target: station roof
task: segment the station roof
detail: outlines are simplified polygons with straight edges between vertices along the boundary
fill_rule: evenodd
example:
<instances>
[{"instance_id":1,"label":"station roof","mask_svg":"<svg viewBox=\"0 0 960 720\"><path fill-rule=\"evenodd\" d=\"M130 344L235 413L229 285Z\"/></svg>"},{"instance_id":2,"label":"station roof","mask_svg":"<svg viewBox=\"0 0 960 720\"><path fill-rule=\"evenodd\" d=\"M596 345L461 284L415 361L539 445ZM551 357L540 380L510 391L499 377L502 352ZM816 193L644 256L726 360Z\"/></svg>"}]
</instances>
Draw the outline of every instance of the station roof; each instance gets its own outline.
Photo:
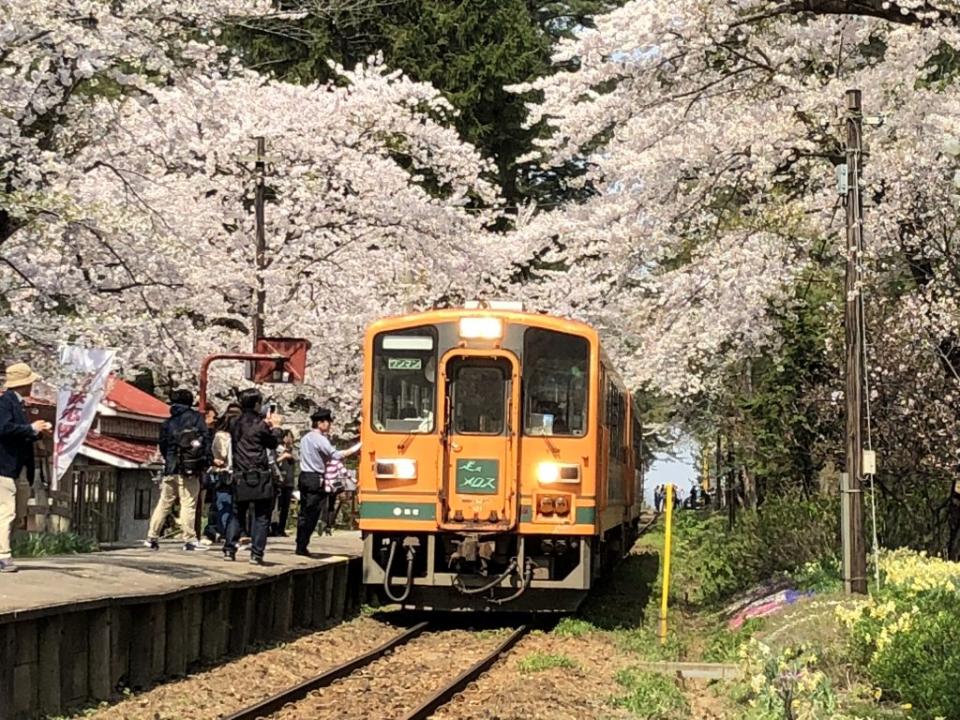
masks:
<instances>
[{"instance_id":1,"label":"station roof","mask_svg":"<svg viewBox=\"0 0 960 720\"><path fill-rule=\"evenodd\" d=\"M87 435L81 448L80 453L90 458L115 467L132 469L159 463L157 459L158 447L155 443L121 439L102 435L91 430Z\"/></svg>"},{"instance_id":2,"label":"station roof","mask_svg":"<svg viewBox=\"0 0 960 720\"><path fill-rule=\"evenodd\" d=\"M167 419L170 415L170 408L166 403L115 376L111 375L107 392L102 403L117 412L154 418Z\"/></svg>"}]
</instances>

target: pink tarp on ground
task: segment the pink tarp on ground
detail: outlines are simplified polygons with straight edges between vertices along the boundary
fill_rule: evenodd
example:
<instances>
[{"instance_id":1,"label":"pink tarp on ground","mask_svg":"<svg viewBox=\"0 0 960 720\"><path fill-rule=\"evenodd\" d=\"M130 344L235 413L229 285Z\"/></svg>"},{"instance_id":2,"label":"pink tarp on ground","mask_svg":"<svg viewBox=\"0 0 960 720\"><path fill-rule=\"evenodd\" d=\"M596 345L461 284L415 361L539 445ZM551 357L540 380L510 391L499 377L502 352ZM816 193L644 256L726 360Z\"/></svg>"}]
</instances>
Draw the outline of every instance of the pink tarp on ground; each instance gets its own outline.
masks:
<instances>
[{"instance_id":1,"label":"pink tarp on ground","mask_svg":"<svg viewBox=\"0 0 960 720\"><path fill-rule=\"evenodd\" d=\"M799 591L791 589L785 589L753 601L734 614L728 622L728 627L732 630L737 630L749 619L762 617L770 615L787 606L795 603L799 600L813 595L814 591Z\"/></svg>"}]
</instances>

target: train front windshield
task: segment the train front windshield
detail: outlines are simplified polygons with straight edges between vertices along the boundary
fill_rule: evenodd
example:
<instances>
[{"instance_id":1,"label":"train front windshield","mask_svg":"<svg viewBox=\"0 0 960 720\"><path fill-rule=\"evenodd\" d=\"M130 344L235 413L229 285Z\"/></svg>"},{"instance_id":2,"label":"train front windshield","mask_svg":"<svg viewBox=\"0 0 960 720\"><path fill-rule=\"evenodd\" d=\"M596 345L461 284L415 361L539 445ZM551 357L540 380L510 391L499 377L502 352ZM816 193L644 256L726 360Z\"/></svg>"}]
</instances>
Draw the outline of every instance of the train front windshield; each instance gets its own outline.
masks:
<instances>
[{"instance_id":1,"label":"train front windshield","mask_svg":"<svg viewBox=\"0 0 960 720\"><path fill-rule=\"evenodd\" d=\"M436 366L437 344L435 332L432 328L424 327L407 330L382 333L375 338L373 365L373 397L372 422L374 430L381 432L416 433L432 433L435 425Z\"/></svg>"},{"instance_id":2,"label":"train front windshield","mask_svg":"<svg viewBox=\"0 0 960 720\"><path fill-rule=\"evenodd\" d=\"M564 333L531 327L525 332L523 366L524 406L525 410L524 431L527 435L542 435L583 437L586 433L589 359L589 343L584 338Z\"/></svg>"}]
</instances>

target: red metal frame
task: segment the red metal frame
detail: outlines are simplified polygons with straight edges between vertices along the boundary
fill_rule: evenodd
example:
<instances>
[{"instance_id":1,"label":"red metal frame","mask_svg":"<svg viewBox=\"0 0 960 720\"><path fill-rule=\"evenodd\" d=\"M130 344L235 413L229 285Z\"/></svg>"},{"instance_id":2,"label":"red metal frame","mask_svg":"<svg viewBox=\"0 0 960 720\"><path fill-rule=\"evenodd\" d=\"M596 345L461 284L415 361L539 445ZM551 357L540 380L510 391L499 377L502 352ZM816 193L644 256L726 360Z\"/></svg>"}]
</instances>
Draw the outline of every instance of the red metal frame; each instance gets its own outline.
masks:
<instances>
[{"instance_id":1,"label":"red metal frame","mask_svg":"<svg viewBox=\"0 0 960 720\"><path fill-rule=\"evenodd\" d=\"M208 375L209 367L214 361L223 360L268 361L279 363L285 363L287 359L285 355L273 354L247 353L222 353L220 354L214 354L206 357L201 366L199 388L199 409L201 414L205 414L207 405L207 397Z\"/></svg>"},{"instance_id":2,"label":"red metal frame","mask_svg":"<svg viewBox=\"0 0 960 720\"><path fill-rule=\"evenodd\" d=\"M257 340L253 352L260 354L272 354L283 355L286 359L283 370L289 376L289 380L281 381L299 384L305 381L307 361L307 354L311 346L308 340L301 338L273 337L264 337ZM258 362L252 363L247 378L256 383L278 382L272 379L273 374L278 369L272 362L264 364Z\"/></svg>"}]
</instances>

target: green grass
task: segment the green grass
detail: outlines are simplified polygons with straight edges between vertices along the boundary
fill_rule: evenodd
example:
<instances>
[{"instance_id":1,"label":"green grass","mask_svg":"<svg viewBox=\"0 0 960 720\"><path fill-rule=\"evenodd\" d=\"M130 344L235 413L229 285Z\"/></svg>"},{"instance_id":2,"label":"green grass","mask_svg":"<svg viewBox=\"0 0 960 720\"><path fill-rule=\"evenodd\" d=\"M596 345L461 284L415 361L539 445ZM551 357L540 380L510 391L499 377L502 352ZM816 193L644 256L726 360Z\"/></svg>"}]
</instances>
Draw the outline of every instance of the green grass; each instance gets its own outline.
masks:
<instances>
[{"instance_id":1,"label":"green grass","mask_svg":"<svg viewBox=\"0 0 960 720\"><path fill-rule=\"evenodd\" d=\"M526 674L540 672L554 668L569 669L574 669L578 666L573 660L566 656L561 654L553 654L536 651L526 656L519 661L518 666L520 672Z\"/></svg>"},{"instance_id":2,"label":"green grass","mask_svg":"<svg viewBox=\"0 0 960 720\"><path fill-rule=\"evenodd\" d=\"M580 617L598 629L609 630L617 630L641 627L644 623L648 602L657 579L659 567L659 557L651 552L642 552L638 554L631 554L619 564L611 575L603 579L585 601L579 613Z\"/></svg>"},{"instance_id":3,"label":"green grass","mask_svg":"<svg viewBox=\"0 0 960 720\"><path fill-rule=\"evenodd\" d=\"M640 659L648 661L683 661L690 658L690 639L682 628L670 628L665 643L661 643L655 630L649 626L635 629L617 631L613 633L617 647L625 651L636 654Z\"/></svg>"},{"instance_id":4,"label":"green grass","mask_svg":"<svg viewBox=\"0 0 960 720\"><path fill-rule=\"evenodd\" d=\"M552 631L553 634L562 637L581 637L597 630L589 621L574 617L564 617L555 627Z\"/></svg>"},{"instance_id":5,"label":"green grass","mask_svg":"<svg viewBox=\"0 0 960 720\"><path fill-rule=\"evenodd\" d=\"M735 663L739 661L739 652L742 645L749 641L752 636L764 627L763 618L753 618L745 621L743 625L737 630L731 630L727 628L726 623L721 623L708 631L705 638L706 645L703 652L703 660L708 662L729 663Z\"/></svg>"},{"instance_id":6,"label":"green grass","mask_svg":"<svg viewBox=\"0 0 960 720\"><path fill-rule=\"evenodd\" d=\"M615 679L625 692L613 700L614 705L628 710L641 720L684 720L689 717L689 707L684 695L676 686L673 681L665 676L636 669L623 669L616 674Z\"/></svg>"},{"instance_id":7,"label":"green grass","mask_svg":"<svg viewBox=\"0 0 960 720\"><path fill-rule=\"evenodd\" d=\"M12 552L14 557L22 558L41 557L56 555L96 552L100 548L95 540L72 533L30 533L28 534L15 536L12 543Z\"/></svg>"}]
</instances>

